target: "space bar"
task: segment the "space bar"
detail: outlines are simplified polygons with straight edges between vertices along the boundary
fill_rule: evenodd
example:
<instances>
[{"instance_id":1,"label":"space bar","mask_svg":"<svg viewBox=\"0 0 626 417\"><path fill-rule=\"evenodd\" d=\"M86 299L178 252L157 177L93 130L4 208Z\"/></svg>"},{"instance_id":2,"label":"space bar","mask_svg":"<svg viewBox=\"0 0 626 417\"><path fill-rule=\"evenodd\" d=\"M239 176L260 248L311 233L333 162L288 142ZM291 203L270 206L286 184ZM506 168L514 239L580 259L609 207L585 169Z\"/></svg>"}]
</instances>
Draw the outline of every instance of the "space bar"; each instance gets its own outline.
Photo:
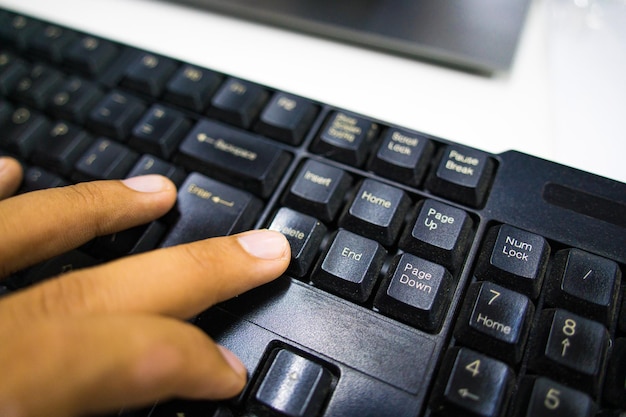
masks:
<instances>
[{"instance_id":1,"label":"space bar","mask_svg":"<svg viewBox=\"0 0 626 417\"><path fill-rule=\"evenodd\" d=\"M308 347L321 354L335 359L350 367L414 395L422 387L434 355L435 344L427 335L409 331L406 327L398 326L356 306L339 302L335 299L310 289L307 285L283 278L222 304L225 310L241 318L297 343ZM289 286L287 291L285 285Z\"/></svg>"}]
</instances>

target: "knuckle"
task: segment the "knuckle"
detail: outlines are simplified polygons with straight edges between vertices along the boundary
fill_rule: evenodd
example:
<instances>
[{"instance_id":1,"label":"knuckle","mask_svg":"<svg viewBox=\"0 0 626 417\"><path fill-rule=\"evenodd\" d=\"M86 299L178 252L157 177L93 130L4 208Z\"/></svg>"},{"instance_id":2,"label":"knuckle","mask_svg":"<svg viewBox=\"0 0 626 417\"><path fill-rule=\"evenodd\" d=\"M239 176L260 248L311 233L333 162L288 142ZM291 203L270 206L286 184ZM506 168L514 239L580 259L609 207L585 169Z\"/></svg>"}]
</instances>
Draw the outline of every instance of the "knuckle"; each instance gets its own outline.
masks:
<instances>
[{"instance_id":1,"label":"knuckle","mask_svg":"<svg viewBox=\"0 0 626 417\"><path fill-rule=\"evenodd\" d=\"M102 189L94 183L86 182L65 187L67 191L66 195L70 203L82 206L90 207L94 204L102 201L104 196Z\"/></svg>"},{"instance_id":2,"label":"knuckle","mask_svg":"<svg viewBox=\"0 0 626 417\"><path fill-rule=\"evenodd\" d=\"M182 245L179 247L185 258L185 263L201 273L205 273L209 271L219 273L219 271L214 271L226 262L215 262L215 259L229 259L223 256L220 257L220 248L218 244L216 248L214 245L208 245L204 242L198 242Z\"/></svg>"},{"instance_id":3,"label":"knuckle","mask_svg":"<svg viewBox=\"0 0 626 417\"><path fill-rule=\"evenodd\" d=\"M90 294L94 293L90 280L86 279L72 279L73 272L66 276L54 278L49 280L40 286L33 288L36 295L36 300L33 307L37 309L38 316L49 317L61 315L70 315L79 312L86 312L91 311L91 299Z\"/></svg>"},{"instance_id":4,"label":"knuckle","mask_svg":"<svg viewBox=\"0 0 626 417\"><path fill-rule=\"evenodd\" d=\"M66 200L64 203L71 207L79 208L84 214L83 218L89 222L89 227L83 228L84 231L96 236L103 234L105 229L107 228L106 224L102 224L103 220L100 213L107 200L105 191L98 184L89 182L67 186L66 191L63 195Z\"/></svg>"}]
</instances>

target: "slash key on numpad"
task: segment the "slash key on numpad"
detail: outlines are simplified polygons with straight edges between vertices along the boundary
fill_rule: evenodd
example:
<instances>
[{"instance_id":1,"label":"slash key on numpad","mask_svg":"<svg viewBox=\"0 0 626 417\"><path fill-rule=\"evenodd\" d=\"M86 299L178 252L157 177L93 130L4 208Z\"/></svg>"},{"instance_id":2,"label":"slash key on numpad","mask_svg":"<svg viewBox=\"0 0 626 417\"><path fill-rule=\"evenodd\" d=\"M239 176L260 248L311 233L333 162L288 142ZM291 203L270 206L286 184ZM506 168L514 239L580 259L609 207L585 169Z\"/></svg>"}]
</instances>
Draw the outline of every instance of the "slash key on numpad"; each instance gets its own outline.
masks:
<instances>
[{"instance_id":1,"label":"slash key on numpad","mask_svg":"<svg viewBox=\"0 0 626 417\"><path fill-rule=\"evenodd\" d=\"M574 248L557 252L550 277L547 281L547 295L546 302L552 306L564 308L594 320L602 322L606 325L610 325L616 309L619 293L621 274L618 264L611 260Z\"/></svg>"}]
</instances>

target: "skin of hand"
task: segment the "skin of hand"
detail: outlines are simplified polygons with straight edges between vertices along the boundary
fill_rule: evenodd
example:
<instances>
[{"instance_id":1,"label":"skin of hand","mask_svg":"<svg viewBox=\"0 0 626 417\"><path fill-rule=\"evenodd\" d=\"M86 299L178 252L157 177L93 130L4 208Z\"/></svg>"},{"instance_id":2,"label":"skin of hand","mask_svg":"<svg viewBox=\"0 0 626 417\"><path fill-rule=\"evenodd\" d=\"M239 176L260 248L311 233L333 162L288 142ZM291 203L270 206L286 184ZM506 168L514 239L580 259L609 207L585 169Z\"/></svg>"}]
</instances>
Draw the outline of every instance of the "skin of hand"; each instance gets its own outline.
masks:
<instances>
[{"instance_id":1,"label":"skin of hand","mask_svg":"<svg viewBox=\"0 0 626 417\"><path fill-rule=\"evenodd\" d=\"M177 397L200 399L226 399L239 394L246 382L246 369L233 353L215 343L202 331L184 320L221 301L232 297L280 276L290 261L290 246L282 234L264 229L227 237L220 237L136 255L91 268L75 271L3 297L0 304L0 417L74 416L115 411L122 408L146 405L158 399ZM120 181L99 181L29 193L9 198L19 186L22 175L20 165L9 157L0 160L0 277L79 246L97 236L108 234L151 221L165 214L175 204L176 188L167 178L152 175Z\"/></svg>"}]
</instances>

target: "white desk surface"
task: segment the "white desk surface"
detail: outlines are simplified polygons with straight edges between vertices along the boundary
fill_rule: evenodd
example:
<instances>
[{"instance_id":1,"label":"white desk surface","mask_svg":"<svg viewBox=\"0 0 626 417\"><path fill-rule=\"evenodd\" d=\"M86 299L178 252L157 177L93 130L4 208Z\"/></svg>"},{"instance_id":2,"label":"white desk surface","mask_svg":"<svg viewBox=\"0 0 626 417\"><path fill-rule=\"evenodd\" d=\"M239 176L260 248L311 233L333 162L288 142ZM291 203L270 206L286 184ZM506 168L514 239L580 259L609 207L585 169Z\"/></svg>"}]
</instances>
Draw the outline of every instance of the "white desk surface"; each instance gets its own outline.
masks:
<instances>
[{"instance_id":1,"label":"white desk surface","mask_svg":"<svg viewBox=\"0 0 626 417\"><path fill-rule=\"evenodd\" d=\"M512 71L490 77L474 75L418 61L236 19L171 3L154 0L0 0L0 5L106 37L367 115L386 121L495 153L515 149L626 182L626 0L534 0L531 7Z\"/></svg>"}]
</instances>

